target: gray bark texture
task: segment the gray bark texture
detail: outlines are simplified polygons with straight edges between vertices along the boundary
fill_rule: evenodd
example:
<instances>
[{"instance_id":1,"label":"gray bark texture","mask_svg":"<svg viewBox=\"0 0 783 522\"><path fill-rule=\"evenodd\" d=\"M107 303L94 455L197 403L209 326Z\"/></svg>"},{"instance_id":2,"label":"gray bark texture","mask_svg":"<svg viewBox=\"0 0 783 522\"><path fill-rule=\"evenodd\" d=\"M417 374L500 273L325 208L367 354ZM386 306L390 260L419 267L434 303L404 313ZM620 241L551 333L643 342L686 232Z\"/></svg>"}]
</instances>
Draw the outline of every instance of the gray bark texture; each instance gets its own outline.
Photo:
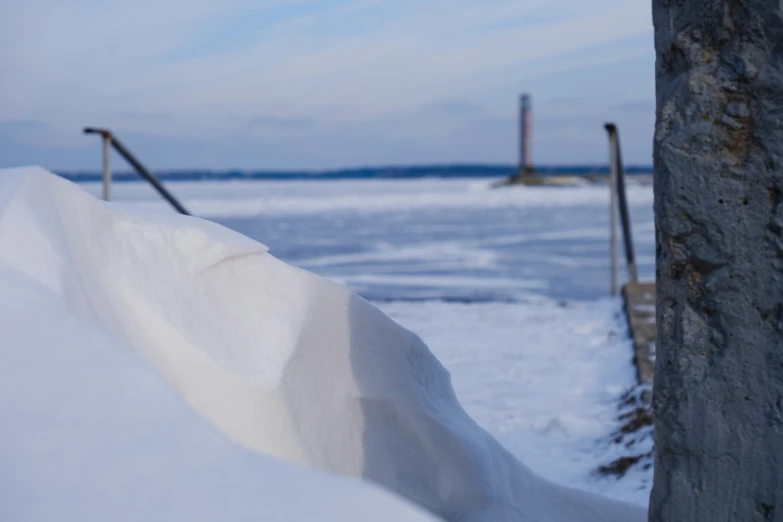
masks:
<instances>
[{"instance_id":1,"label":"gray bark texture","mask_svg":"<svg viewBox=\"0 0 783 522\"><path fill-rule=\"evenodd\" d=\"M656 223L657 227L657 309L658 338L653 402L655 422L655 472L649 518L650 522L724 522L783 521L783 27L782 0L652 0L655 29L657 112L654 146Z\"/></svg>"}]
</instances>

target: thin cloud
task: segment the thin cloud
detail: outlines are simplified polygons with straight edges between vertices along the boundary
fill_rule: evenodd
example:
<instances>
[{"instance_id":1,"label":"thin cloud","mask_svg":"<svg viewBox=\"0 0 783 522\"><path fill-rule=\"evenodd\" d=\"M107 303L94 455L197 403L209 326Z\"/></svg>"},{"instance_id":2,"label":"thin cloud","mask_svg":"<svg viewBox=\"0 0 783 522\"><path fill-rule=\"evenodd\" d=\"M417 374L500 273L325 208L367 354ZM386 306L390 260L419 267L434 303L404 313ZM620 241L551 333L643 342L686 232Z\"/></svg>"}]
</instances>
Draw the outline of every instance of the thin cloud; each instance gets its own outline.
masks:
<instances>
[{"instance_id":1,"label":"thin cloud","mask_svg":"<svg viewBox=\"0 0 783 522\"><path fill-rule=\"evenodd\" d=\"M265 115L261 115L250 118L248 124L252 127L257 127L270 128L275 130L282 129L299 129L311 127L316 124L314 120L307 118L288 118Z\"/></svg>"},{"instance_id":2,"label":"thin cloud","mask_svg":"<svg viewBox=\"0 0 783 522\"><path fill-rule=\"evenodd\" d=\"M415 134L418 147L448 150L448 136L464 136L465 118L475 118L466 107L473 105L487 122L513 119L516 96L525 85L536 86L538 100L563 89L556 77L574 78L576 69L589 70L629 60L653 60L649 6L641 0L598 0L590 3L556 0L147 0L98 2L94 0L28 0L4 8L0 31L0 120L46 120L49 140L59 135L65 139L86 123L105 125L166 139L221 140L241 133L248 124L262 130L285 129L289 144L300 144L295 137L307 134L303 147L325 140L313 134L348 127L383 136L394 150L378 156L398 156L404 163L408 139L393 115L417 113L418 123L410 128L438 128L439 136ZM634 79L614 78L621 99L633 101ZM477 145L483 138L477 135L476 154L497 154L497 145ZM597 107L601 105L592 93L576 93ZM351 150L346 146L342 164L351 164ZM144 115L172 115L164 122ZM466 105L448 109L455 100ZM500 131L485 132L495 140ZM577 83L566 86L575 91L581 86ZM236 119L229 114L252 115ZM454 137L454 146L465 145Z\"/></svg>"}]
</instances>

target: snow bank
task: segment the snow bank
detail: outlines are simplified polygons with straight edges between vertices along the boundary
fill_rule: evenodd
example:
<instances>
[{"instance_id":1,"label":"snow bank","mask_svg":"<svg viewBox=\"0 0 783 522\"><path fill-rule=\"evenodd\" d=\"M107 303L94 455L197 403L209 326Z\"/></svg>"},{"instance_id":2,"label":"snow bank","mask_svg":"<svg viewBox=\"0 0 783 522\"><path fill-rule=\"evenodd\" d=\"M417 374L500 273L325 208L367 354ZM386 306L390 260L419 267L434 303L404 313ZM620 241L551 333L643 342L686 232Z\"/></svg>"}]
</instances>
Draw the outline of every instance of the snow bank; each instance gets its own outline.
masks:
<instances>
[{"instance_id":1,"label":"snow bank","mask_svg":"<svg viewBox=\"0 0 783 522\"><path fill-rule=\"evenodd\" d=\"M38 169L3 173L0 188L0 265L19 271L54 294L71 313L100 327L115 339L145 355L193 408L229 437L249 449L324 470L367 478L450 520L642 521L646 515L637 508L552 484L532 474L467 415L455 397L448 373L419 339L347 289L277 260L260 244L207 221L164 213L137 211L93 199L76 186Z\"/></svg>"},{"instance_id":2,"label":"snow bank","mask_svg":"<svg viewBox=\"0 0 783 522\"><path fill-rule=\"evenodd\" d=\"M70 315L63 306L62 295L8 266L0 265L0 484L0 520L7 522L180 522L259 522L324 521L335 522L379 520L386 522L435 520L430 516L378 488L352 480L332 477L258 455L231 441L189 409L149 364L88 321Z\"/></svg>"}]
</instances>

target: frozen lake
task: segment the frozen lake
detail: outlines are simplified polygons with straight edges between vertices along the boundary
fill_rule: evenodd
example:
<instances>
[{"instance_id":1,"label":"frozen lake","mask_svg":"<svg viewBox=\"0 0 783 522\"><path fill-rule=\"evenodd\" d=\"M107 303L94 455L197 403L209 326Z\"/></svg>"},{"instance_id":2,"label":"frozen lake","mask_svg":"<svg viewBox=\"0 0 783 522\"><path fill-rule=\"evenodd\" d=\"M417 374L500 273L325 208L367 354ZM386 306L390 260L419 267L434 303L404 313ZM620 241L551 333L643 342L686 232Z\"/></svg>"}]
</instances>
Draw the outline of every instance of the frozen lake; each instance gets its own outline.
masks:
<instances>
[{"instance_id":1,"label":"frozen lake","mask_svg":"<svg viewBox=\"0 0 783 522\"><path fill-rule=\"evenodd\" d=\"M271 253L283 260L349 286L405 326L418 333L451 372L456 393L467 411L535 472L557 482L646 505L653 470L633 470L621 480L596 477L594 470L617 457L619 449L606 443L616 427L618 398L635 383L630 344L618 299L609 298L609 192L605 186L512 188L491 189L487 180L430 180L195 182L170 183L169 187L193 214L213 220L268 245ZM654 228L652 187L630 184L628 193L640 278L650 281L654 275ZM117 183L113 191L116 200L136 206L166 208L149 186L140 183ZM84 186L97 196L99 185ZM638 452L649 451L650 442Z\"/></svg>"},{"instance_id":2,"label":"frozen lake","mask_svg":"<svg viewBox=\"0 0 783 522\"><path fill-rule=\"evenodd\" d=\"M487 180L371 180L363 181L269 182L206 182L176 183L169 186L194 214L210 218L266 244L276 257L343 283L370 300L440 300L474 302L518 301L541 296L559 300L593 300L607 295L609 286L609 234L608 189L595 186L490 189ZM651 187L631 185L628 190L637 258L642 280L654 277L654 229ZM115 197L163 207L148 186L135 184L115 184Z\"/></svg>"}]
</instances>

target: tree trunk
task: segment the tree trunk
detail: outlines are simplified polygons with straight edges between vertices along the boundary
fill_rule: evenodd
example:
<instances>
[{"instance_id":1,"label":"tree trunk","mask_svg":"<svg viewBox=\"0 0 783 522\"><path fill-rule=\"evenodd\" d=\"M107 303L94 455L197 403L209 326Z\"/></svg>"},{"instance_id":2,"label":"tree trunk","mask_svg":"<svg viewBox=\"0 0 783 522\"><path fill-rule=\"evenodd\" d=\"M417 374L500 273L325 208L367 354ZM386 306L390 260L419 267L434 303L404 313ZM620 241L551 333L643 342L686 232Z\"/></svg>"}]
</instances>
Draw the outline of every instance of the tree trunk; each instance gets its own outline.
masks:
<instances>
[{"instance_id":1,"label":"tree trunk","mask_svg":"<svg viewBox=\"0 0 783 522\"><path fill-rule=\"evenodd\" d=\"M783 0L653 0L656 51L657 118L654 147L657 240L658 340L653 402L655 421L655 472L649 520L656 522L783 521L783 197Z\"/></svg>"}]
</instances>

